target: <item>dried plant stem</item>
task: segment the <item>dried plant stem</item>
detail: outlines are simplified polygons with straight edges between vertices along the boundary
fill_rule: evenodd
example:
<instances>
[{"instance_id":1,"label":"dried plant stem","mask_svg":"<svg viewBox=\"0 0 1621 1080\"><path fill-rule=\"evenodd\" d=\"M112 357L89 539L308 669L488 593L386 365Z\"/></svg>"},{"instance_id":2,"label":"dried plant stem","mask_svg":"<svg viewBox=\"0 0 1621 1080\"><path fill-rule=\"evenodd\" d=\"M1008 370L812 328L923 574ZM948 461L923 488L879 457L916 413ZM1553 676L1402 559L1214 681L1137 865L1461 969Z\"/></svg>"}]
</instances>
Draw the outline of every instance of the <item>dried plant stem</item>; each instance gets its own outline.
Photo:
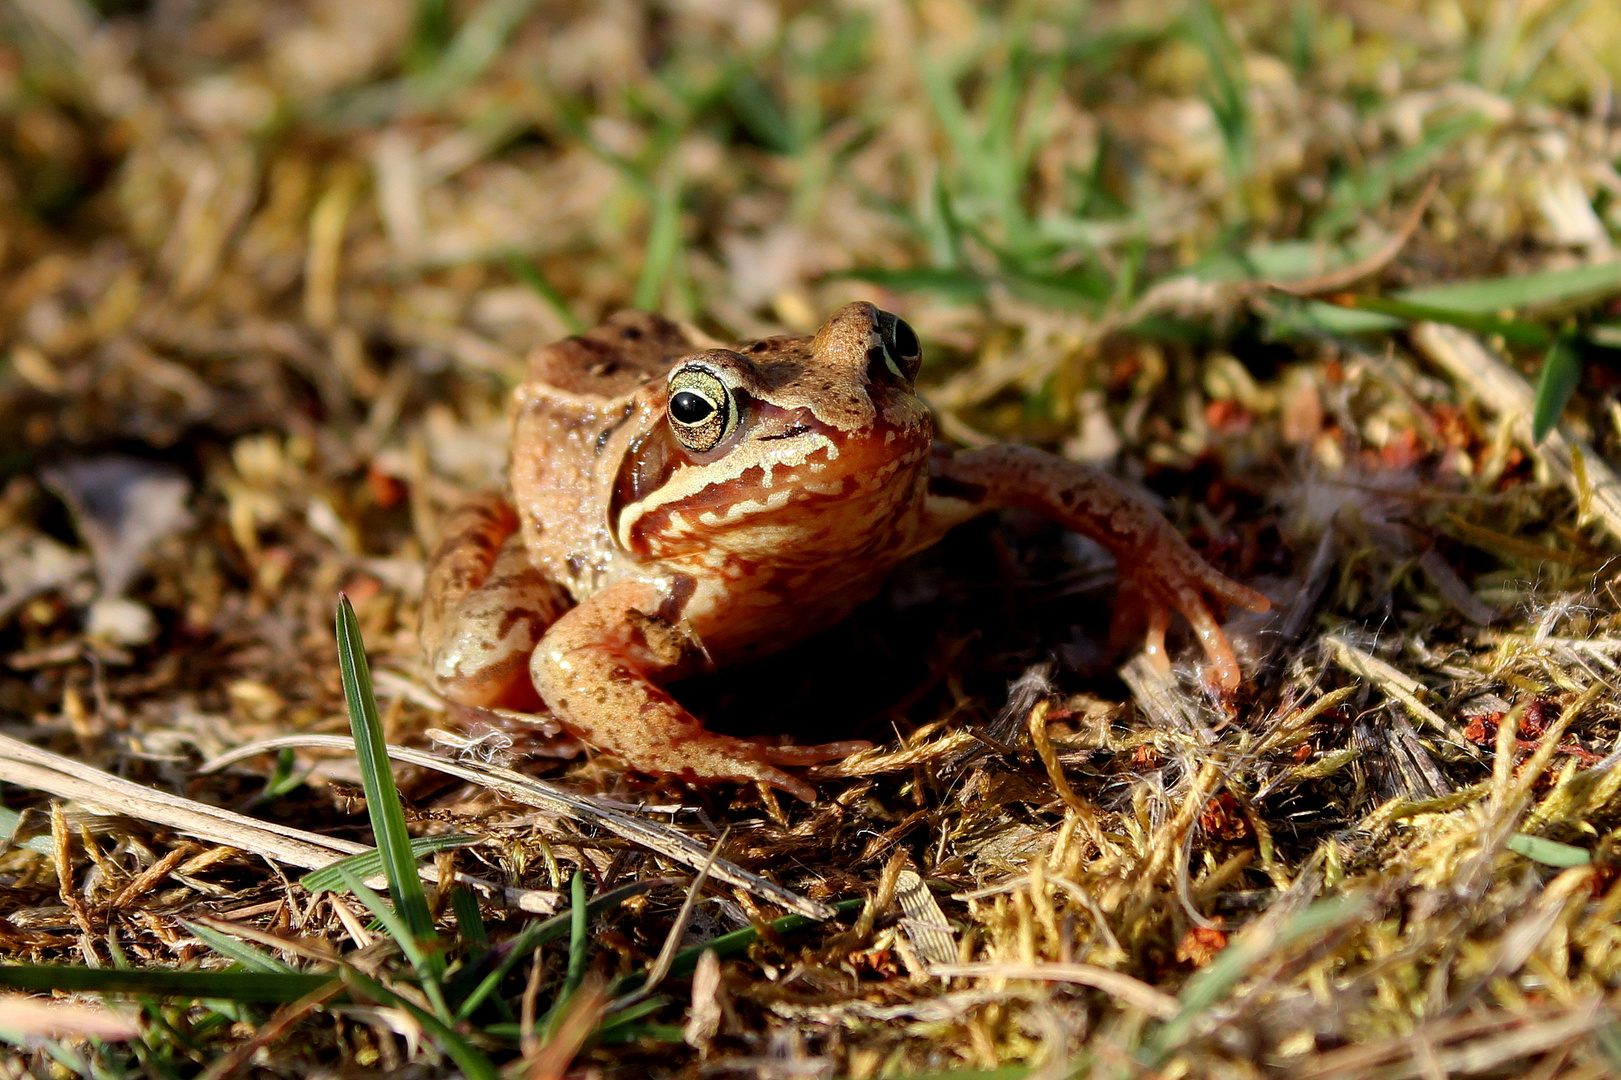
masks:
<instances>
[{"instance_id":1,"label":"dried plant stem","mask_svg":"<svg viewBox=\"0 0 1621 1080\"><path fill-rule=\"evenodd\" d=\"M425 752L391 745L386 748L390 758L452 775L485 787L513 801L603 828L618 836L698 869L710 864L712 850L675 829L628 815L591 798L505 768L448 761ZM716 859L710 872L715 878L739 886L785 908L818 920L833 917L832 907L801 896L725 860ZM239 748L205 763L203 770L218 769L237 760L284 747L311 747L353 752L353 739L339 736L301 735L265 740Z\"/></svg>"},{"instance_id":2,"label":"dried plant stem","mask_svg":"<svg viewBox=\"0 0 1621 1080\"><path fill-rule=\"evenodd\" d=\"M343 858L370 850L365 845L266 822L130 782L69 758L0 735L0 780L75 801L85 806L174 829L185 834L299 867L317 869ZM469 875L458 874L458 879L517 908L545 914L555 910L558 894L535 890L505 889ZM430 880L438 880L432 867L419 871ZM65 830L57 841L59 852L66 852ZM144 876L131 887L151 888ZM75 900L63 899L72 908Z\"/></svg>"},{"instance_id":3,"label":"dried plant stem","mask_svg":"<svg viewBox=\"0 0 1621 1080\"><path fill-rule=\"evenodd\" d=\"M1425 321L1414 326L1411 339L1421 352L1447 371L1489 407L1509 420L1515 439L1576 496L1583 517L1596 517L1615 539L1621 539L1621 478L1582 440L1574 437L1562 426L1556 426L1540 444L1532 439L1531 422L1535 394L1531 385L1511 367L1488 350L1475 335L1459 328Z\"/></svg>"}]
</instances>

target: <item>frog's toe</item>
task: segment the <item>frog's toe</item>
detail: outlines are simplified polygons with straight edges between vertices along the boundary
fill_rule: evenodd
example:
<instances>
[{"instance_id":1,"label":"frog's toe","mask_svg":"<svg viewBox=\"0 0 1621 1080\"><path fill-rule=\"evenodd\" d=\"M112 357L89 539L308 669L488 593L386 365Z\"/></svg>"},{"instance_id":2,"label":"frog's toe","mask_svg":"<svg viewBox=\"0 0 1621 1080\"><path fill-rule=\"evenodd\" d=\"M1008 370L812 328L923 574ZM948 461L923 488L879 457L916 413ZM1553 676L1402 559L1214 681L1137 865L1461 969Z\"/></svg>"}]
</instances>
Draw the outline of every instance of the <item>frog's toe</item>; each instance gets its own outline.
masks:
<instances>
[{"instance_id":1,"label":"frog's toe","mask_svg":"<svg viewBox=\"0 0 1621 1080\"><path fill-rule=\"evenodd\" d=\"M1227 691L1235 691L1242 682L1242 672L1227 637L1198 592L1187 585L1177 585L1172 588L1174 604L1188 621L1202 645L1210 663L1210 671L1217 685Z\"/></svg>"},{"instance_id":2,"label":"frog's toe","mask_svg":"<svg viewBox=\"0 0 1621 1080\"><path fill-rule=\"evenodd\" d=\"M776 767L781 764L802 764L796 760L781 761L771 753L778 748L764 746L755 742L700 731L683 735L678 746L625 755L633 767L645 771L676 776L690 783L729 781L762 783L786 792L808 803L816 801L816 790L807 783Z\"/></svg>"},{"instance_id":3,"label":"frog's toe","mask_svg":"<svg viewBox=\"0 0 1621 1080\"><path fill-rule=\"evenodd\" d=\"M752 780L783 791L807 803L815 803L818 795L810 784L776 768L762 760L745 761L740 759L736 764L736 773L723 779L742 780Z\"/></svg>"},{"instance_id":4,"label":"frog's toe","mask_svg":"<svg viewBox=\"0 0 1621 1080\"><path fill-rule=\"evenodd\" d=\"M1227 602L1260 615L1270 610L1271 602L1265 595L1228 577L1211 567L1206 566L1200 585L1206 591Z\"/></svg>"},{"instance_id":5,"label":"frog's toe","mask_svg":"<svg viewBox=\"0 0 1621 1080\"><path fill-rule=\"evenodd\" d=\"M1170 671L1170 663L1165 640L1170 622L1170 613L1168 608L1161 604L1155 604L1148 613L1146 630L1144 640L1144 654L1157 670L1163 673Z\"/></svg>"},{"instance_id":6,"label":"frog's toe","mask_svg":"<svg viewBox=\"0 0 1621 1080\"><path fill-rule=\"evenodd\" d=\"M759 751L761 759L774 765L797 766L809 766L832 760L842 759L858 752L871 749L874 744L865 740L849 740L813 745L774 745L761 746Z\"/></svg>"}]
</instances>

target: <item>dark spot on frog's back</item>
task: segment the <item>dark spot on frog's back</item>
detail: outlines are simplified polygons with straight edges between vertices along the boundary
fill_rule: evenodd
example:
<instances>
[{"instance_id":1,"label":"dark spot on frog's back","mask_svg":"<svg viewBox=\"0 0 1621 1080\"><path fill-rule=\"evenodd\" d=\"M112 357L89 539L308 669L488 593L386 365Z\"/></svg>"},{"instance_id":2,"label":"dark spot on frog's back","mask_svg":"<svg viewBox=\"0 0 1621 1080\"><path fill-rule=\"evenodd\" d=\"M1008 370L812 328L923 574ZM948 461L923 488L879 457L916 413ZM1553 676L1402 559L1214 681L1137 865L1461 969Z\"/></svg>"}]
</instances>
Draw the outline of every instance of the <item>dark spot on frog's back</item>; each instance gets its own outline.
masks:
<instances>
[{"instance_id":1,"label":"dark spot on frog's back","mask_svg":"<svg viewBox=\"0 0 1621 1080\"><path fill-rule=\"evenodd\" d=\"M636 326L626 326L621 329L621 336L627 340L640 340L643 336L643 332L641 328Z\"/></svg>"}]
</instances>

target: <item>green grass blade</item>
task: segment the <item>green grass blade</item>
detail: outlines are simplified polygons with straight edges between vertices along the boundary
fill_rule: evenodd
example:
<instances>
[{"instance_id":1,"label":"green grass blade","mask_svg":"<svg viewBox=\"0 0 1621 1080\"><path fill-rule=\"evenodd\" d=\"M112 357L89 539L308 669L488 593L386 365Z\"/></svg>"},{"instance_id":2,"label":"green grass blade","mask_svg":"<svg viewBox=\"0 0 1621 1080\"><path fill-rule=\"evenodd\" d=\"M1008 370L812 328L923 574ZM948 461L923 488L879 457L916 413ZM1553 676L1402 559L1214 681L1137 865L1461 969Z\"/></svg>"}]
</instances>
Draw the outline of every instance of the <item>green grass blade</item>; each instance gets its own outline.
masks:
<instances>
[{"instance_id":1,"label":"green grass blade","mask_svg":"<svg viewBox=\"0 0 1621 1080\"><path fill-rule=\"evenodd\" d=\"M680 215L681 211L682 181L676 166L668 161L664 167L665 171L654 191L645 258L635 294L635 307L648 311L659 311L666 285L673 273L681 245Z\"/></svg>"},{"instance_id":2,"label":"green grass blade","mask_svg":"<svg viewBox=\"0 0 1621 1080\"><path fill-rule=\"evenodd\" d=\"M541 273L530 260L517 251L508 251L505 262L513 275L535 292L558 317L570 334L582 334L588 328L570 307L566 299Z\"/></svg>"},{"instance_id":3,"label":"green grass blade","mask_svg":"<svg viewBox=\"0 0 1621 1080\"><path fill-rule=\"evenodd\" d=\"M938 63L925 56L919 56L918 71L933 112L954 153L976 187L986 188L986 178L978 173L982 165L979 140L950 76Z\"/></svg>"},{"instance_id":4,"label":"green grass blade","mask_svg":"<svg viewBox=\"0 0 1621 1080\"><path fill-rule=\"evenodd\" d=\"M515 937L495 947L490 970L479 976L480 967L474 966L457 973L451 984L451 996L456 999L459 990L475 976L480 980L466 994L457 1010L457 1021L468 1019L497 987L514 966L540 946L562 938L568 934L574 922L573 908L529 925ZM661 886L675 883L675 879L644 879L621 887L593 898L587 906L587 914L595 914L626 898Z\"/></svg>"},{"instance_id":5,"label":"green grass blade","mask_svg":"<svg viewBox=\"0 0 1621 1080\"><path fill-rule=\"evenodd\" d=\"M458 885L451 894L451 902L460 936L469 948L479 954L489 949L488 933L482 918L478 901L472 890L464 885Z\"/></svg>"},{"instance_id":6,"label":"green grass blade","mask_svg":"<svg viewBox=\"0 0 1621 1080\"><path fill-rule=\"evenodd\" d=\"M278 754L276 765L264 789L260 792L256 801L272 801L295 789L303 783L308 771L296 772L296 754L291 747L282 749Z\"/></svg>"},{"instance_id":7,"label":"green grass blade","mask_svg":"<svg viewBox=\"0 0 1621 1080\"><path fill-rule=\"evenodd\" d=\"M501 1074L489 1059L449 1024L405 998L391 992L386 987L351 968L343 968L343 980L352 992L382 1004L401 1009L409 1013L422 1027L437 1047L454 1061L468 1080L501 1080Z\"/></svg>"},{"instance_id":8,"label":"green grass blade","mask_svg":"<svg viewBox=\"0 0 1621 1080\"><path fill-rule=\"evenodd\" d=\"M346 596L340 596L336 623L340 669L369 815L391 893L413 948L425 955L427 969L435 983L444 976L444 966L428 904L412 851L403 811L389 761L357 618Z\"/></svg>"},{"instance_id":9,"label":"green grass blade","mask_svg":"<svg viewBox=\"0 0 1621 1080\"><path fill-rule=\"evenodd\" d=\"M1480 334L1497 335L1514 344L1533 346L1547 345L1553 338L1553 332L1540 324L1518 320L1512 320L1413 302L1409 300L1355 295L1347 295L1336 300L1344 306L1413 321L1432 321L1457 326Z\"/></svg>"},{"instance_id":10,"label":"green grass blade","mask_svg":"<svg viewBox=\"0 0 1621 1080\"><path fill-rule=\"evenodd\" d=\"M1524 834L1518 834L1509 838L1506 845L1509 849L1531 860L1553 867L1564 868L1589 865L1592 860L1591 853L1582 848Z\"/></svg>"},{"instance_id":11,"label":"green grass blade","mask_svg":"<svg viewBox=\"0 0 1621 1080\"><path fill-rule=\"evenodd\" d=\"M1479 112L1444 118L1428 129L1417 143L1397 153L1394 157L1343 176L1333 184L1329 205L1311 224L1310 233L1317 238L1327 238L1352 225L1371 209L1388 200L1397 185L1423 175L1455 143L1487 125L1488 121Z\"/></svg>"},{"instance_id":12,"label":"green grass blade","mask_svg":"<svg viewBox=\"0 0 1621 1080\"><path fill-rule=\"evenodd\" d=\"M405 64L407 71L414 73L430 69L440 58L453 37L453 12L450 0L416 0L412 32L407 46Z\"/></svg>"},{"instance_id":13,"label":"green grass blade","mask_svg":"<svg viewBox=\"0 0 1621 1080\"><path fill-rule=\"evenodd\" d=\"M387 934L397 942L409 961L420 971L425 965L426 958L419 941L412 935L400 914L377 893L365 885L356 874L346 868L339 867L336 871L344 886L373 916Z\"/></svg>"},{"instance_id":14,"label":"green grass blade","mask_svg":"<svg viewBox=\"0 0 1621 1080\"><path fill-rule=\"evenodd\" d=\"M36 992L55 991L130 994L172 998L277 1003L293 1002L330 983L336 976L320 974L148 969L135 970L96 969L67 965L0 965L0 987Z\"/></svg>"},{"instance_id":15,"label":"green grass blade","mask_svg":"<svg viewBox=\"0 0 1621 1080\"><path fill-rule=\"evenodd\" d=\"M1366 901L1358 896L1341 896L1316 902L1288 916L1270 933L1252 931L1241 935L1208 965L1193 976L1179 995L1182 1010L1162 1026L1145 1047L1145 1063L1161 1062L1188 1038L1199 1018L1219 1002L1266 956L1281 951L1299 939L1334 926L1365 911Z\"/></svg>"},{"instance_id":16,"label":"green grass blade","mask_svg":"<svg viewBox=\"0 0 1621 1080\"><path fill-rule=\"evenodd\" d=\"M246 970L265 973L296 973L296 969L264 950L205 925L185 920L180 920L187 930L215 951L239 964Z\"/></svg>"},{"instance_id":17,"label":"green grass blade","mask_svg":"<svg viewBox=\"0 0 1621 1080\"><path fill-rule=\"evenodd\" d=\"M1621 259L1603 264L1521 275L1516 277L1478 280L1431 286L1398 294L1403 299L1440 308L1479 313L1495 313L1507 310L1559 305L1576 305L1596 301L1621 291Z\"/></svg>"},{"instance_id":18,"label":"green grass blade","mask_svg":"<svg viewBox=\"0 0 1621 1080\"><path fill-rule=\"evenodd\" d=\"M421 104L435 103L476 81L496 58L524 17L535 4L535 0L483 0L441 51L436 64L410 80L412 95Z\"/></svg>"},{"instance_id":19,"label":"green grass blade","mask_svg":"<svg viewBox=\"0 0 1621 1080\"><path fill-rule=\"evenodd\" d=\"M830 274L830 278L850 278L893 290L923 292L938 296L948 302L965 304L977 302L985 296L987 289L985 281L971 271L922 267L895 269L872 267L860 267Z\"/></svg>"},{"instance_id":20,"label":"green grass blade","mask_svg":"<svg viewBox=\"0 0 1621 1080\"><path fill-rule=\"evenodd\" d=\"M566 1001L578 990L584 980L588 958L589 935L588 930L588 910L586 892L586 882L583 870L577 870L571 882L570 944L567 972L563 986L558 996L558 1003Z\"/></svg>"},{"instance_id":21,"label":"green grass blade","mask_svg":"<svg viewBox=\"0 0 1621 1080\"><path fill-rule=\"evenodd\" d=\"M345 869L340 873L349 891L377 918L391 938L398 943L418 976L424 991L439 1016L450 1023L451 1017L440 983L443 977L442 955L438 971L432 964L432 959L437 955L437 941L427 943L430 948L423 948L425 943L412 935L399 914L356 876Z\"/></svg>"},{"instance_id":22,"label":"green grass blade","mask_svg":"<svg viewBox=\"0 0 1621 1080\"><path fill-rule=\"evenodd\" d=\"M584 983L589 955L588 908L586 900L586 879L582 869L577 870L571 881L570 940L567 970L562 984L544 1020L539 1026L548 1039L556 1035L561 1022L568 1012L572 1000Z\"/></svg>"},{"instance_id":23,"label":"green grass blade","mask_svg":"<svg viewBox=\"0 0 1621 1080\"><path fill-rule=\"evenodd\" d=\"M1568 338L1559 338L1549 349L1544 359L1536 391L1533 415L1533 441L1540 443L1553 428L1578 385L1581 371L1581 361L1577 350Z\"/></svg>"},{"instance_id":24,"label":"green grass blade","mask_svg":"<svg viewBox=\"0 0 1621 1080\"><path fill-rule=\"evenodd\" d=\"M1253 157L1251 142L1251 120L1248 107L1248 92L1241 55L1228 30L1221 12L1207 0L1201 0L1189 8L1185 17L1189 35L1205 55L1210 75L1210 83L1205 96L1223 140L1231 173L1237 176L1246 172Z\"/></svg>"},{"instance_id":25,"label":"green grass blade","mask_svg":"<svg viewBox=\"0 0 1621 1080\"><path fill-rule=\"evenodd\" d=\"M363 881L384 871L383 856L376 848L344 858L309 873L299 879L299 884L311 893L337 891L345 887L339 868L345 868ZM414 839L409 842L414 866L415 860L436 852L476 843L478 838L457 834L448 834Z\"/></svg>"},{"instance_id":26,"label":"green grass blade","mask_svg":"<svg viewBox=\"0 0 1621 1080\"><path fill-rule=\"evenodd\" d=\"M766 149L778 154L791 155L799 152L802 147L798 132L771 88L751 70L741 66L729 79L724 97L732 114L753 140Z\"/></svg>"},{"instance_id":27,"label":"green grass blade","mask_svg":"<svg viewBox=\"0 0 1621 1080\"><path fill-rule=\"evenodd\" d=\"M1053 309L1083 312L1095 312L1107 301L1117 284L1100 271L1083 268L1063 273L1045 274L1009 273L1006 277L1007 290L1015 296Z\"/></svg>"},{"instance_id":28,"label":"green grass blade","mask_svg":"<svg viewBox=\"0 0 1621 1080\"><path fill-rule=\"evenodd\" d=\"M598 1045L609 1046L626 1045L641 1042L680 1044L684 1042L684 1028L680 1025L649 1023L605 1026L594 1033L593 1038Z\"/></svg>"},{"instance_id":29,"label":"green grass blade","mask_svg":"<svg viewBox=\"0 0 1621 1080\"><path fill-rule=\"evenodd\" d=\"M667 976L677 976L692 973L703 952L713 950L721 960L743 954L758 938L758 931L752 927L746 927L678 952L671 964ZM768 924L774 933L780 935L792 934L808 928L826 925L824 922L800 915L787 915ZM610 992L610 997L616 999L641 987L645 981L647 974L645 970L637 970L626 974L617 981ZM849 899L833 904L835 919L858 913L865 901L861 899Z\"/></svg>"}]
</instances>

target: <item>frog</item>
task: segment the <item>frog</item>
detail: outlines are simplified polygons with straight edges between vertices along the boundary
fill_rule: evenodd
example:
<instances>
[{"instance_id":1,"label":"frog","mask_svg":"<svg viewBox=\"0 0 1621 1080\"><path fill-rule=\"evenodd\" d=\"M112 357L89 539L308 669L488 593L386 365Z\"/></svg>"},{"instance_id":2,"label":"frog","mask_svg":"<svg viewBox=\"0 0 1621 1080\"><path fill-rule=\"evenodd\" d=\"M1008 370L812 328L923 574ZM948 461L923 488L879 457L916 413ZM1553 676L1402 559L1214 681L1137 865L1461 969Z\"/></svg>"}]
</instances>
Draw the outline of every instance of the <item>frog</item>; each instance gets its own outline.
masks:
<instances>
[{"instance_id":1,"label":"frog","mask_svg":"<svg viewBox=\"0 0 1621 1080\"><path fill-rule=\"evenodd\" d=\"M668 689L681 679L746 663L832 627L878 593L892 568L974 517L1004 509L1031 510L1103 545L1117 561L1116 623L1144 628L1144 652L1162 671L1170 666L1165 639L1174 611L1186 619L1208 658L1206 679L1225 692L1239 688L1242 670L1215 613L1228 604L1264 613L1268 598L1214 569L1139 492L1101 469L1018 443L954 449L936 438L934 419L917 386L923 351L916 331L900 317L863 300L838 308L813 335L775 335L722 348L693 329L644 311L620 311L593 329L532 351L515 395L507 490L477 494L449 513L425 570L420 636L429 679L443 697L460 705L548 715L568 732L640 773L698 783L751 781L813 803L816 789L790 770L845 757L872 745L859 739L797 746L712 733Z\"/></svg>"}]
</instances>

